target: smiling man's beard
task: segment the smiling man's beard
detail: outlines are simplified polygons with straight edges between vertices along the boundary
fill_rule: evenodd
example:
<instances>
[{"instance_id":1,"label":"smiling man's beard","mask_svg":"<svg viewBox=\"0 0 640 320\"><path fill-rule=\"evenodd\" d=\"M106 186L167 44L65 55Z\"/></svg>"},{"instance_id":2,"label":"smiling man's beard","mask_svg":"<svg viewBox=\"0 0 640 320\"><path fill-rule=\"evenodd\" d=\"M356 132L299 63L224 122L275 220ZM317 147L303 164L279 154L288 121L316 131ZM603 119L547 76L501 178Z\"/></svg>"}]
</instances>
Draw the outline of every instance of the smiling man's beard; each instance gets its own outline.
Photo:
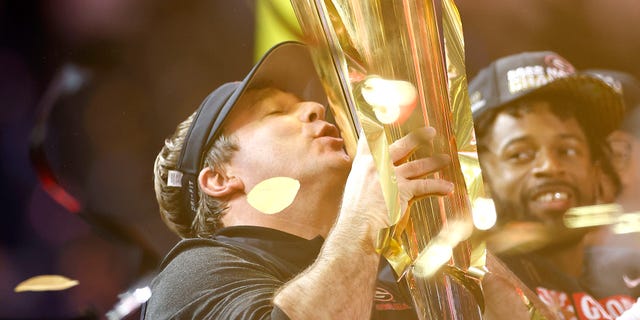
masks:
<instances>
[{"instance_id":1,"label":"smiling man's beard","mask_svg":"<svg viewBox=\"0 0 640 320\"><path fill-rule=\"evenodd\" d=\"M545 219L541 216L533 213L527 204L531 202L531 194L520 194L519 200L515 201L506 198L499 194L494 193L492 196L495 206L499 224L515 221L538 222L549 225L549 221L554 221L554 223L562 223L562 218L563 212L556 212L548 214L551 219ZM576 187L564 184L565 187L570 189L575 203L579 205L586 205L582 204L584 197ZM495 188L491 188L491 190L496 190Z\"/></svg>"},{"instance_id":2,"label":"smiling man's beard","mask_svg":"<svg viewBox=\"0 0 640 320\"><path fill-rule=\"evenodd\" d=\"M580 241L589 230L587 229L569 229L565 227L562 221L563 213L550 213L553 215L553 223L550 223L551 219L544 219L532 213L526 204L530 197L522 196L519 202L515 202L502 198L500 195L492 194L498 218L498 227L503 226L510 222L529 222L540 223L550 229L549 233L554 235L552 239L548 239L548 244L545 240L545 244L538 248L544 250L550 250L559 249L573 245ZM585 195L580 194L576 188L571 187L578 204L583 200Z\"/></svg>"},{"instance_id":3,"label":"smiling man's beard","mask_svg":"<svg viewBox=\"0 0 640 320\"><path fill-rule=\"evenodd\" d=\"M492 196L494 203L498 220L498 224L504 224L509 222L518 221L538 221L538 219L532 219L528 209L524 208L521 204L515 203L512 201L503 198L499 195L494 194Z\"/></svg>"}]
</instances>

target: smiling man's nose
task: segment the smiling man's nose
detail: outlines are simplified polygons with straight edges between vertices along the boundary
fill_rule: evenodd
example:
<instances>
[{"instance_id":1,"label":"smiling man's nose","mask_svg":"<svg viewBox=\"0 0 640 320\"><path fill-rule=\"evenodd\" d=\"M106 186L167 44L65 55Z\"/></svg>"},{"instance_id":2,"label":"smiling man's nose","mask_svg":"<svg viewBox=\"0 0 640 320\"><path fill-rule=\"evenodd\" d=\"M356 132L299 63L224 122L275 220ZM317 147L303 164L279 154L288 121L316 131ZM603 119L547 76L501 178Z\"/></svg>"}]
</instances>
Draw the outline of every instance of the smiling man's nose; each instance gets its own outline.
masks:
<instances>
[{"instance_id":1,"label":"smiling man's nose","mask_svg":"<svg viewBox=\"0 0 640 320\"><path fill-rule=\"evenodd\" d=\"M546 151L541 151L537 156L533 170L534 174L541 176L551 176L559 174L564 171L564 165L557 155L552 152Z\"/></svg>"}]
</instances>

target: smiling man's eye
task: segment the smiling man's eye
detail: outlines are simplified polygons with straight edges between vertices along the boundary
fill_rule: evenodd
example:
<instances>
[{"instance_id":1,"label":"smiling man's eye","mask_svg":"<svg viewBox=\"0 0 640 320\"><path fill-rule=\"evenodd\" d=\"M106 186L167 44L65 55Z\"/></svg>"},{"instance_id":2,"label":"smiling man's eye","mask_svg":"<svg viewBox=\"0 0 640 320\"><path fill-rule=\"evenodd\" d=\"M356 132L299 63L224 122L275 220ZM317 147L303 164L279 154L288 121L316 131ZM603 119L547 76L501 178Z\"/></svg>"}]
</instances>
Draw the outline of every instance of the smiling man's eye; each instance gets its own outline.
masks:
<instances>
[{"instance_id":1,"label":"smiling man's eye","mask_svg":"<svg viewBox=\"0 0 640 320\"><path fill-rule=\"evenodd\" d=\"M559 151L558 149L559 154L568 157L572 158L577 157L588 154L588 152L584 147L580 145L571 144L569 145L559 146Z\"/></svg>"},{"instance_id":2,"label":"smiling man's eye","mask_svg":"<svg viewBox=\"0 0 640 320\"><path fill-rule=\"evenodd\" d=\"M521 152L516 154L515 157L515 158L520 160L531 159L533 156L533 152L528 151L526 152Z\"/></svg>"},{"instance_id":3,"label":"smiling man's eye","mask_svg":"<svg viewBox=\"0 0 640 320\"><path fill-rule=\"evenodd\" d=\"M575 148L566 148L564 149L563 150L563 154L567 155L568 156L575 156L579 153L578 152Z\"/></svg>"},{"instance_id":4,"label":"smiling man's eye","mask_svg":"<svg viewBox=\"0 0 640 320\"><path fill-rule=\"evenodd\" d=\"M532 150L521 150L523 151L512 152L507 155L507 159L514 162L522 162L530 160L534 158L536 153Z\"/></svg>"}]
</instances>

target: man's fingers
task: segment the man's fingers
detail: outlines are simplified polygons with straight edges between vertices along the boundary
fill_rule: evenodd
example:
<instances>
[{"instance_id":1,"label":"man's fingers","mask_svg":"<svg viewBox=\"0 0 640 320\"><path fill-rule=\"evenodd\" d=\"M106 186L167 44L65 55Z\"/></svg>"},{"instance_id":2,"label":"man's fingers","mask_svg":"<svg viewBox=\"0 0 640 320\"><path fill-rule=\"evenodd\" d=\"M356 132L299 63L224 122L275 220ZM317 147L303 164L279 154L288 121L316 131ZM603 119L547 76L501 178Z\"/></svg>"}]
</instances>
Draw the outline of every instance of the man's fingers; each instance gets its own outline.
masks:
<instances>
[{"instance_id":1,"label":"man's fingers","mask_svg":"<svg viewBox=\"0 0 640 320\"><path fill-rule=\"evenodd\" d=\"M451 159L449 155L443 154L438 154L431 157L419 159L402 164L396 167L396 175L403 178L410 179L422 177L440 170L447 166L451 164Z\"/></svg>"},{"instance_id":2,"label":"man's fingers","mask_svg":"<svg viewBox=\"0 0 640 320\"><path fill-rule=\"evenodd\" d=\"M404 161L409 156L417 149L422 146L428 146L428 143L431 142L436 135L435 129L431 127L422 127L414 130L405 136L397 140L389 146L390 157L394 164Z\"/></svg>"},{"instance_id":3,"label":"man's fingers","mask_svg":"<svg viewBox=\"0 0 640 320\"><path fill-rule=\"evenodd\" d=\"M419 198L429 196L440 196L447 195L453 192L454 188L454 184L448 181L439 179L415 179L406 181L406 191L410 192L414 196L411 198Z\"/></svg>"}]
</instances>

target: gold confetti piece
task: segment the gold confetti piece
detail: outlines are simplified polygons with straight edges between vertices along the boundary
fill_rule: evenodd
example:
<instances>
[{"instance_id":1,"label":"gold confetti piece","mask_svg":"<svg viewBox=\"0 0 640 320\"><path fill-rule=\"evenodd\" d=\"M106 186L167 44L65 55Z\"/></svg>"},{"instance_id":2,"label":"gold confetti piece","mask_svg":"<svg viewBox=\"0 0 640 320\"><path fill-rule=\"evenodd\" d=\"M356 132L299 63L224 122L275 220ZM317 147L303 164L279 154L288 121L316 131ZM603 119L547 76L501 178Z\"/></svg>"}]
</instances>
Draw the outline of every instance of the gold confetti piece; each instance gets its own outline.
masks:
<instances>
[{"instance_id":1,"label":"gold confetti piece","mask_svg":"<svg viewBox=\"0 0 640 320\"><path fill-rule=\"evenodd\" d=\"M616 223L623 212L622 207L617 204L600 204L588 206L575 207L568 210L563 217L564 223L568 228L580 228L612 224Z\"/></svg>"},{"instance_id":2,"label":"gold confetti piece","mask_svg":"<svg viewBox=\"0 0 640 320\"><path fill-rule=\"evenodd\" d=\"M14 290L15 292L32 291L55 291L64 290L70 288L79 284L78 280L74 280L58 275L39 275L26 280L17 285Z\"/></svg>"},{"instance_id":3,"label":"gold confetti piece","mask_svg":"<svg viewBox=\"0 0 640 320\"><path fill-rule=\"evenodd\" d=\"M432 276L445 264L450 261L453 255L453 248L457 246L460 242L466 240L471 234L473 227L469 222L461 220L450 220L448 224L441 229L438 235L431 240L415 260L414 269L414 274L418 277L428 278Z\"/></svg>"},{"instance_id":4,"label":"gold confetti piece","mask_svg":"<svg viewBox=\"0 0 640 320\"><path fill-rule=\"evenodd\" d=\"M494 253L505 254L505 255L526 253L540 249L552 243L553 238L560 239L560 233L556 230L546 226L540 222L520 221L512 221L502 226L493 232L487 234L486 241L487 248Z\"/></svg>"},{"instance_id":5,"label":"gold confetti piece","mask_svg":"<svg viewBox=\"0 0 640 320\"><path fill-rule=\"evenodd\" d=\"M568 210L563 217L565 226L569 228L582 228L598 226L611 226L611 230L616 234L620 234L640 232L640 212L635 212L625 213L619 204L599 204L597 205L577 207Z\"/></svg>"},{"instance_id":6,"label":"gold confetti piece","mask_svg":"<svg viewBox=\"0 0 640 320\"><path fill-rule=\"evenodd\" d=\"M300 187L299 181L288 177L276 177L267 179L259 183L248 193L247 198L250 205L261 212L267 214L275 214L287 208L294 200Z\"/></svg>"},{"instance_id":7,"label":"gold confetti piece","mask_svg":"<svg viewBox=\"0 0 640 320\"><path fill-rule=\"evenodd\" d=\"M497 220L497 214L495 210L495 205L492 199L479 197L474 200L472 206L472 210L473 222L475 227L480 230L488 230L492 228L495 224Z\"/></svg>"},{"instance_id":8,"label":"gold confetti piece","mask_svg":"<svg viewBox=\"0 0 640 320\"><path fill-rule=\"evenodd\" d=\"M429 243L429 244L416 260L414 267L414 274L418 277L422 277L426 278L430 277L434 274L445 264L450 260L453 254L453 247L449 244L438 241Z\"/></svg>"},{"instance_id":9,"label":"gold confetti piece","mask_svg":"<svg viewBox=\"0 0 640 320\"><path fill-rule=\"evenodd\" d=\"M613 225L612 229L615 234L619 234L634 233L640 232L640 213L636 212L634 213L630 213L622 214L619 218L617 223Z\"/></svg>"}]
</instances>

